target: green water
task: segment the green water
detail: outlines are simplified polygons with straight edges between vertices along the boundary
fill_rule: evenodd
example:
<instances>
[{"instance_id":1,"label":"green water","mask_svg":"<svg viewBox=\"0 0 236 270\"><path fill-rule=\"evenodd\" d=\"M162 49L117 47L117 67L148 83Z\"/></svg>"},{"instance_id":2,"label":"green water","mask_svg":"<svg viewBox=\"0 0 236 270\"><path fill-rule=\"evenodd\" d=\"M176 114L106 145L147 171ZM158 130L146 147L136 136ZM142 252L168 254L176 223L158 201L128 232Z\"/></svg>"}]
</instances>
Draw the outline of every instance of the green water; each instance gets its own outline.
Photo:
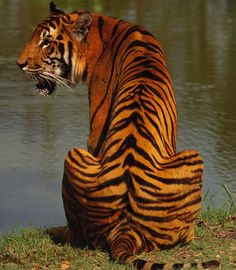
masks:
<instances>
[{"instance_id":1,"label":"green water","mask_svg":"<svg viewBox=\"0 0 236 270\"><path fill-rule=\"evenodd\" d=\"M179 117L178 136L178 150L194 148L200 151L205 161L204 193L209 189L209 197L219 206L227 198L221 185L226 184L235 197L236 193L236 39L236 0L191 0L151 0L147 1L141 0L71 1L57 0L57 4L66 10L84 9L129 20L143 25L157 37L165 51L168 65L175 87ZM84 85L80 85L71 92L60 87L55 96L48 98L37 97L34 92L34 84L17 68L15 63L17 56L30 36L33 28L38 22L48 15L48 1L40 0L0 0L0 28L1 32L0 49L0 143L1 147L0 164L0 231L6 231L17 226L29 225L57 225L65 222L60 191L64 158L69 148L77 146L86 147L86 139L88 132L88 113L87 90Z\"/></svg>"}]
</instances>

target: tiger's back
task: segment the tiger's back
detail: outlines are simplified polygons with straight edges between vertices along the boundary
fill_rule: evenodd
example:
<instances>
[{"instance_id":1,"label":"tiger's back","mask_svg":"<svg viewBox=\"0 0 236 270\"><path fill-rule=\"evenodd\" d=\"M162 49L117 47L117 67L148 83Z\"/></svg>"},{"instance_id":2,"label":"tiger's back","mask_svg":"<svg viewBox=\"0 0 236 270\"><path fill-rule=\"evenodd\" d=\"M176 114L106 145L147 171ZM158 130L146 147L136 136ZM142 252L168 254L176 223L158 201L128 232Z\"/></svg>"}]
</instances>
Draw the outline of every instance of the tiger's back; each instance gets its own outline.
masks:
<instances>
[{"instance_id":1,"label":"tiger's back","mask_svg":"<svg viewBox=\"0 0 236 270\"><path fill-rule=\"evenodd\" d=\"M43 95L52 93L55 88L55 82L66 80L75 84L81 79L86 80L89 86L90 130L88 141L88 151L79 148L71 149L65 160L62 194L69 229L75 244L79 246L101 247L109 251L112 259L116 259L121 263L131 262L139 269L163 269L166 264L152 264L135 258L135 255L142 251L158 250L176 245L178 243L186 243L194 237L194 225L200 208L203 162L198 152L192 150L176 153L176 139L177 117L175 100L171 80L165 64L164 54L159 44L153 36L142 27L113 18L81 11L66 14L51 3L51 16L41 23L33 34L32 41L26 46L18 60L18 65L26 71L38 79L37 89ZM27 57L27 51L37 51L37 61L33 61L32 53ZM35 71L34 65L38 67L40 63L40 55L42 62L40 71ZM42 52L36 45L35 39L39 42Z\"/></svg>"}]
</instances>

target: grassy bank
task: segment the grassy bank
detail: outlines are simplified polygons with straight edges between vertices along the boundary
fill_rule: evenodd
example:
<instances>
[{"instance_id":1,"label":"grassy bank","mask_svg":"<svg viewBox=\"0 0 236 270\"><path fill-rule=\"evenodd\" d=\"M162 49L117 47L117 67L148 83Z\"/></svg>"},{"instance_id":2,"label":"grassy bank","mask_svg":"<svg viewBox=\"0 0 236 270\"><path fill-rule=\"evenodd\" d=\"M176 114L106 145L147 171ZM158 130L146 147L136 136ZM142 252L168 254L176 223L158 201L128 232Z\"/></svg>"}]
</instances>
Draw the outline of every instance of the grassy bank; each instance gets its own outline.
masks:
<instances>
[{"instance_id":1,"label":"grassy bank","mask_svg":"<svg viewBox=\"0 0 236 270\"><path fill-rule=\"evenodd\" d=\"M129 266L121 266L114 262L110 262L108 254L100 251L74 249L68 245L62 246L55 245L41 229L29 227L9 234L0 236L0 269L30 269L34 270L47 269L59 269L63 270L70 269L81 269L88 270L105 269L109 270L128 269L134 269ZM213 209L209 207L202 211L197 223L197 237L192 243L186 246L179 246L170 250L159 252L152 252L148 254L141 254L140 257L158 262L188 262L197 260L202 261L216 259L221 261L222 270L236 270L236 209L235 204L220 210Z\"/></svg>"}]
</instances>

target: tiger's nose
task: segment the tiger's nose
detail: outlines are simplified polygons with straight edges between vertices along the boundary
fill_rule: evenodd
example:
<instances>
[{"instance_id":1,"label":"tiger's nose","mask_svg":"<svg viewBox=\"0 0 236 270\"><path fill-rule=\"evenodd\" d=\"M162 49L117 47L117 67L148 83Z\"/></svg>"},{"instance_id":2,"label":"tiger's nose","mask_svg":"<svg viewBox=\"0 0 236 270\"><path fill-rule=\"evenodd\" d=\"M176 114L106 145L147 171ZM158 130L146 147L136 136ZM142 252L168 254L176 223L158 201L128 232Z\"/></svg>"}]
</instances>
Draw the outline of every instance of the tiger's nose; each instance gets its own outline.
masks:
<instances>
[{"instance_id":1,"label":"tiger's nose","mask_svg":"<svg viewBox=\"0 0 236 270\"><path fill-rule=\"evenodd\" d=\"M18 59L17 61L17 65L22 69L23 69L28 65L27 61L23 62L20 62Z\"/></svg>"}]
</instances>

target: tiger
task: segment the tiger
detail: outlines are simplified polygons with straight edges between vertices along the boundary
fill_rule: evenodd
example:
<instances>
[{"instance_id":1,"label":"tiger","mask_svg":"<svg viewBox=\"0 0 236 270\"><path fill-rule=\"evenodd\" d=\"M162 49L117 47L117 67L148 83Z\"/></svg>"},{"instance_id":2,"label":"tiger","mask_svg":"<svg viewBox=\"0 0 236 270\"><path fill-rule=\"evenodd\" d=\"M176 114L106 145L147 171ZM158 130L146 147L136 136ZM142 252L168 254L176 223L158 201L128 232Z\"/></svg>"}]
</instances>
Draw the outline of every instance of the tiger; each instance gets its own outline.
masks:
<instances>
[{"instance_id":1,"label":"tiger","mask_svg":"<svg viewBox=\"0 0 236 270\"><path fill-rule=\"evenodd\" d=\"M167 69L164 52L156 38L143 27L117 18L95 14L85 10L77 10L67 14L52 2L49 7L50 15L33 30L32 37L18 57L17 64L28 76L36 81L36 91L43 96L50 96L56 88L57 83L73 87L83 80L88 86L90 132L87 143L88 151L78 147L70 149L65 159L62 186L62 198L68 226L58 230L58 235L54 234L54 239L65 239L76 247L100 248L108 252L111 259L123 264L131 264L137 269L183 269L187 264L151 262L137 257L142 252L158 251L173 247L180 243L186 244L194 238L194 228L201 206L203 161L199 153L193 149L176 153L177 119L176 102L171 78ZM217 268L220 264L217 260L199 263L189 263L189 267Z\"/></svg>"}]
</instances>

